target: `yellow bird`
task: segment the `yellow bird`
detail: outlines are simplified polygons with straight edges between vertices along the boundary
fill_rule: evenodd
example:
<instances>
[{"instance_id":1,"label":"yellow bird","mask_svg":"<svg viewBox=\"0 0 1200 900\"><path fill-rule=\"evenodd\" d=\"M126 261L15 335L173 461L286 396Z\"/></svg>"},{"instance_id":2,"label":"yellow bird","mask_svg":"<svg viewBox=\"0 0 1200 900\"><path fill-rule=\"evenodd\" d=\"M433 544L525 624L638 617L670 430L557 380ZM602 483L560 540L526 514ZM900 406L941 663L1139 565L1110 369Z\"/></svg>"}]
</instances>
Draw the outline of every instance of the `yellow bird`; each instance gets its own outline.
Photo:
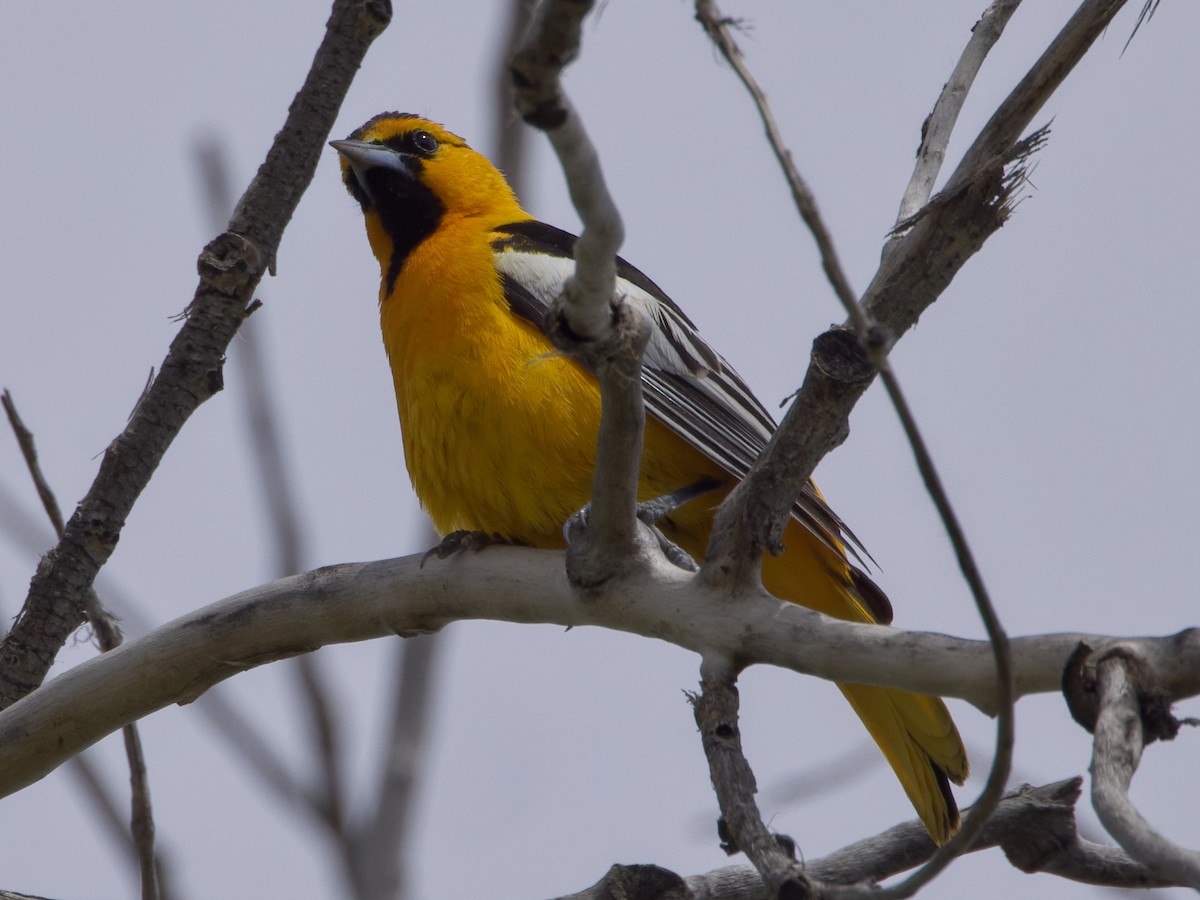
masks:
<instances>
[{"instance_id":1,"label":"yellow bird","mask_svg":"<svg viewBox=\"0 0 1200 900\"><path fill-rule=\"evenodd\" d=\"M383 113L334 145L341 157L343 180L364 214L368 239L381 268L380 309L384 343L393 374L407 467L416 493L440 532L481 532L535 547L562 548L564 522L589 500L600 411L599 388L593 373L557 353L541 331L546 311L573 270L573 235L538 221L522 208L500 171L459 137L432 121L406 114ZM692 323L656 284L623 260L618 260L619 292L645 310L654 332L643 363L647 416L639 495L643 501L705 482L718 489L671 512L659 525L668 537L698 560L706 551L715 507L758 458L776 424L733 369L701 337ZM960 818L948 782L961 784L969 772L966 755L954 723L940 699L880 687L848 684L839 686L887 758L933 840L941 844L955 832ZM763 560L763 585L774 594L839 619L889 623L892 609L885 595L847 556L846 542L858 543L809 482L783 535L784 553Z\"/></svg>"}]
</instances>

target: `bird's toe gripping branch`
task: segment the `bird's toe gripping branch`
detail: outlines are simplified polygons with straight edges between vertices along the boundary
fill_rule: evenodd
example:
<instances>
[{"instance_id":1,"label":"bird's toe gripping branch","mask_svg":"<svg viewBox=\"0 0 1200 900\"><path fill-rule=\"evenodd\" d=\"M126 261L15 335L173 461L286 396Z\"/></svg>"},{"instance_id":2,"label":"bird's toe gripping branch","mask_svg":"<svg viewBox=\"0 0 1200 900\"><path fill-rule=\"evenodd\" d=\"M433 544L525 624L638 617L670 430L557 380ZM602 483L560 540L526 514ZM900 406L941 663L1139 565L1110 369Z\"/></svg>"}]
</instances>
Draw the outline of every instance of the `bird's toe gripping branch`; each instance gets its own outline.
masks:
<instances>
[{"instance_id":1,"label":"bird's toe gripping branch","mask_svg":"<svg viewBox=\"0 0 1200 900\"><path fill-rule=\"evenodd\" d=\"M669 539L659 526L659 522L680 507L716 489L720 484L713 479L703 478L673 492L637 504L636 516L649 530L663 555L675 566L689 572L696 572L700 568L691 555ZM568 519L563 525L563 535L569 544L587 528L591 504L587 504Z\"/></svg>"},{"instance_id":2,"label":"bird's toe gripping branch","mask_svg":"<svg viewBox=\"0 0 1200 900\"><path fill-rule=\"evenodd\" d=\"M497 533L489 533L480 531L456 530L443 537L441 541L426 552L421 561L421 568L432 557L443 560L451 556L464 551L478 551L488 546L514 544L516 542Z\"/></svg>"}]
</instances>

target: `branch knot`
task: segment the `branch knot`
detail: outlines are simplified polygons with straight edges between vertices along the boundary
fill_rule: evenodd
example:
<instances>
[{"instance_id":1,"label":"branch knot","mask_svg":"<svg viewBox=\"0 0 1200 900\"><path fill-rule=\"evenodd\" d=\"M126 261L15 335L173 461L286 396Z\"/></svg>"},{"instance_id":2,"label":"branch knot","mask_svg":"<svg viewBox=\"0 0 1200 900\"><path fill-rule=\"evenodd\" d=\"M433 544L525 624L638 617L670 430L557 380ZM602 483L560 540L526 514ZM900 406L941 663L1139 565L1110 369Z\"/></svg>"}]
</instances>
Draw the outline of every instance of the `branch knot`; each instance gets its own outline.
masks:
<instances>
[{"instance_id":1,"label":"branch knot","mask_svg":"<svg viewBox=\"0 0 1200 900\"><path fill-rule=\"evenodd\" d=\"M257 277L261 272L261 254L256 244L245 236L227 231L214 238L204 249L198 258L197 265L198 274L204 285L223 294L234 295L245 290L248 279Z\"/></svg>"},{"instance_id":2,"label":"branch knot","mask_svg":"<svg viewBox=\"0 0 1200 900\"><path fill-rule=\"evenodd\" d=\"M1118 660L1128 670L1129 676L1136 686L1139 715L1147 744L1156 740L1172 740L1177 736L1181 723L1171 712L1171 697L1154 665L1129 645L1117 643L1098 650L1086 641L1081 641L1063 669L1062 690L1073 719L1090 733L1094 733L1099 713L1098 671L1102 664Z\"/></svg>"}]
</instances>

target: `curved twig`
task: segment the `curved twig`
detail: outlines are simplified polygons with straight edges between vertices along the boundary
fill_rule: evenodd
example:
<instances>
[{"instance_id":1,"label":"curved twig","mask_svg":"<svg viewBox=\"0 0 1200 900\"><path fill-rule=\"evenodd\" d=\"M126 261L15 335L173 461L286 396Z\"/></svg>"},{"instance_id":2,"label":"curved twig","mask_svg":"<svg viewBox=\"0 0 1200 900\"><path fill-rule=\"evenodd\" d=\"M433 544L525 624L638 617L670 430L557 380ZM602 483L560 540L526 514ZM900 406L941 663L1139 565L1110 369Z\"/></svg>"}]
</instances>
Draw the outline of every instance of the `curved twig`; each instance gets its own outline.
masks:
<instances>
[{"instance_id":1,"label":"curved twig","mask_svg":"<svg viewBox=\"0 0 1200 900\"><path fill-rule=\"evenodd\" d=\"M1147 739L1143 718L1142 695L1151 693L1151 686L1143 684L1138 672L1153 674L1153 669L1122 648L1115 648L1095 663L1098 712L1091 769L1093 805L1104 827L1133 858L1164 879L1200 890L1200 853L1176 846L1146 821L1130 800L1129 789Z\"/></svg>"},{"instance_id":2,"label":"curved twig","mask_svg":"<svg viewBox=\"0 0 1200 900\"><path fill-rule=\"evenodd\" d=\"M129 767L131 793L129 834L135 849L140 878L142 900L158 900L161 896L158 855L155 848L155 829L148 777L139 731L135 723L128 723L122 729L127 761ZM0 398L42 503L57 536L61 541L64 525L59 504L41 469L32 433L27 429L19 415L9 392L4 390ZM122 644L123 636L116 619L104 606L93 588L86 590L85 615L92 627L101 652L109 652ZM97 779L94 797L104 796Z\"/></svg>"}]
</instances>

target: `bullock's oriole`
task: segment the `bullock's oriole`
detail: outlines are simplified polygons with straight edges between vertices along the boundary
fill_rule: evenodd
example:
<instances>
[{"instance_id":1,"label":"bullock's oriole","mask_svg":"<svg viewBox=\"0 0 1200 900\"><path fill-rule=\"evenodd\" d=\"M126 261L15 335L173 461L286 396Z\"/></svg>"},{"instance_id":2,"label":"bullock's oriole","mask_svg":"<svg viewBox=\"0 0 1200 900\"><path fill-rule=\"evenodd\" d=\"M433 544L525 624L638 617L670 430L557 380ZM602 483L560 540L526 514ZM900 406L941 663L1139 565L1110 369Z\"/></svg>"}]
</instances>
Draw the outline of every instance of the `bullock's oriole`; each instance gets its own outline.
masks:
<instances>
[{"instance_id":1,"label":"bullock's oriole","mask_svg":"<svg viewBox=\"0 0 1200 900\"><path fill-rule=\"evenodd\" d=\"M393 374L407 467L417 495L442 534L462 530L495 534L535 547L562 547L564 521L589 498L600 409L598 385L592 373L555 352L540 328L547 309L573 268L573 236L537 220L523 210L499 170L441 125L412 115L385 112L334 145L340 155L345 184L364 213L370 245L381 266L380 308L383 338ZM748 471L776 426L734 370L702 339L682 311L646 276L620 259L618 291L643 308L654 326L643 373L648 412L639 493L646 500L707 479L722 485L711 497L684 504L660 524L667 535L698 559L706 550L715 504ZM839 686L884 753L933 839L941 844L955 831L960 817L947 782L963 783L969 765L955 725L940 699L872 686ZM838 618L862 622L890 622L891 608L884 594L847 557L844 541L857 542L809 483L783 536L785 551L763 561L763 583L772 593Z\"/></svg>"}]
</instances>

